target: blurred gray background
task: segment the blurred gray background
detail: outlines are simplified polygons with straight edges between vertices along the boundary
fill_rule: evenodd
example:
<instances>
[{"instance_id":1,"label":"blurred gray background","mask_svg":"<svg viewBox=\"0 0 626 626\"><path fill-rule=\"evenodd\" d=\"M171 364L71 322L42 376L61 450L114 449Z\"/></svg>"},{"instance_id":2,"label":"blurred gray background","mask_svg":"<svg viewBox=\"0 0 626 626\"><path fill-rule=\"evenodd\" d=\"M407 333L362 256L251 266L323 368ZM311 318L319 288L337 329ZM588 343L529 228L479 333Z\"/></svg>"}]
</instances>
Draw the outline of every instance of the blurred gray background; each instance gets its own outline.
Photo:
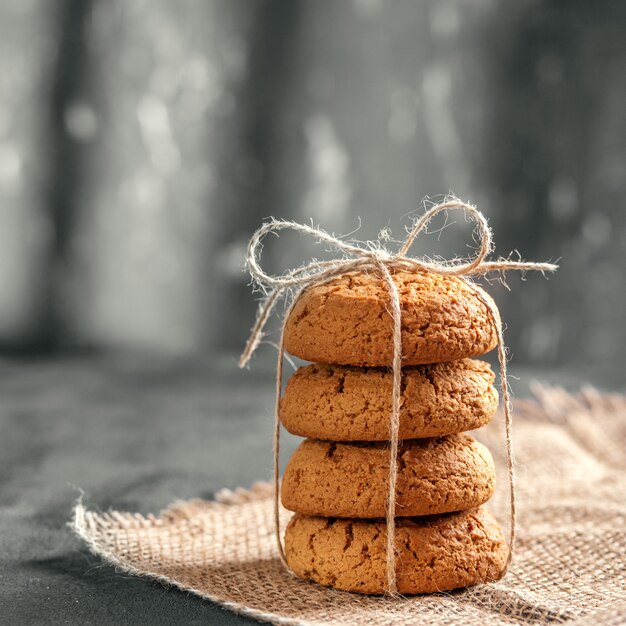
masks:
<instances>
[{"instance_id":1,"label":"blurred gray background","mask_svg":"<svg viewBox=\"0 0 626 626\"><path fill-rule=\"evenodd\" d=\"M242 268L246 240L268 215L314 223L337 233L351 232L363 221L356 238L371 238L388 225L399 239L426 195L436 200L449 191L480 206L493 224L499 254L517 250L528 260L561 260L561 271L548 281L534 275L524 284L512 276L510 293L493 287L508 325L507 339L517 365L590 370L616 383L625 383L621 365L626 357L626 212L626 4L614 1L462 0L403 1L365 0L187 0L183 1L9 0L0 3L0 349L6 354L115 350L198 356L239 351L254 317L255 303ZM462 224L418 241L413 253L466 254L470 230ZM268 248L270 269L279 272L303 261L310 249L287 237Z\"/></svg>"}]
</instances>

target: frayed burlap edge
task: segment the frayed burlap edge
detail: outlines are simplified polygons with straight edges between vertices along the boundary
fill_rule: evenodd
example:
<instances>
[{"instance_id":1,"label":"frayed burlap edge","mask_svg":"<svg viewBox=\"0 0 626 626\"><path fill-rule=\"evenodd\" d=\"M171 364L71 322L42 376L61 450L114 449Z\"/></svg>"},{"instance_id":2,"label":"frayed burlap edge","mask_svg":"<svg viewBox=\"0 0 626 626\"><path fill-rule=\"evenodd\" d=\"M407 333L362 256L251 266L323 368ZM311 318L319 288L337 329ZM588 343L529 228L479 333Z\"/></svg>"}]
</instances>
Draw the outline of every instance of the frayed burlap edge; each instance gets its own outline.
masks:
<instances>
[{"instance_id":1,"label":"frayed burlap edge","mask_svg":"<svg viewBox=\"0 0 626 626\"><path fill-rule=\"evenodd\" d=\"M71 527L93 552L119 571L148 578L198 595L241 615L272 623L312 625L333 622L327 607L320 611L319 619L309 614L302 617L282 614L278 611L266 611L234 600L225 593L216 593L205 587L192 585L154 571L154 567L139 567L125 551L125 541L111 549L111 538L136 539L142 532L149 538L152 531L167 524L184 522L185 533L198 533L199 529L193 525L195 518L230 508L244 510L270 502L273 494L271 485L259 482L251 489L221 490L213 502L198 500L176 503L157 516L115 512L95 513L87 510L80 499L75 507ZM560 389L535 386L533 390L537 399L533 401L518 401L516 405L517 424L534 425L549 424L568 434L572 441L584 440L608 466L618 472L626 467L626 429L622 426L626 418L626 397L618 394L605 395L588 386L575 396ZM582 624L593 617L594 623L617 624L626 622L626 591L610 589L605 602L590 601L588 606L555 607L554 602L543 603L535 598L534 606L521 590L514 603L524 605L513 613L511 607L502 607L502 623L517 623L521 622ZM462 610L489 604L489 597L499 591L510 595L516 593L516 589L500 582L481 586L456 595L439 594L449 612L450 602L460 605L457 611L440 616L442 622L451 617L470 618ZM362 602L354 600L355 596L302 583L304 593L308 589L328 594L328 606L338 603L354 604L365 611L372 599ZM373 600L385 606L392 601L399 610L403 603L414 603L416 598L393 600L381 598ZM398 611L382 620L374 616L369 623L400 623ZM615 513L623 523L625 510L612 504ZM617 557L624 558L624 545L619 539ZM618 417L611 421L611 427L606 430L603 418ZM500 623L496 616L490 614L488 623ZM624 493L624 483L610 485ZM487 439L497 440L497 433L488 434ZM344 616L335 623L351 623ZM474 613L470 623L478 623L478 616ZM363 613L358 622L368 623ZM597 426L594 430L589 430L592 422ZM585 505L582 500L573 507ZM433 609L432 618L438 613Z\"/></svg>"},{"instance_id":2,"label":"frayed burlap edge","mask_svg":"<svg viewBox=\"0 0 626 626\"><path fill-rule=\"evenodd\" d=\"M203 590L183 585L173 579L134 567L121 561L117 555L103 548L96 540L96 527L94 514L86 509L83 503L83 494L74 506L72 521L68 524L78 537L84 541L91 552L116 569L116 571L150 579L168 586L172 586L218 604L238 614L267 622L279 624L307 626L308 623L287 618L268 612L262 612L229 600L222 596L210 594ZM216 493L215 502L222 504L242 504L256 500L272 498L273 486L270 482L256 482L249 490L240 487L235 490L223 489ZM146 518L137 514L111 512L102 514L102 519L109 519L118 521L125 525L129 523L130 516L140 525L157 519L154 515ZM178 500L165 510L170 511L178 506L204 502L198 499L186 502Z\"/></svg>"}]
</instances>

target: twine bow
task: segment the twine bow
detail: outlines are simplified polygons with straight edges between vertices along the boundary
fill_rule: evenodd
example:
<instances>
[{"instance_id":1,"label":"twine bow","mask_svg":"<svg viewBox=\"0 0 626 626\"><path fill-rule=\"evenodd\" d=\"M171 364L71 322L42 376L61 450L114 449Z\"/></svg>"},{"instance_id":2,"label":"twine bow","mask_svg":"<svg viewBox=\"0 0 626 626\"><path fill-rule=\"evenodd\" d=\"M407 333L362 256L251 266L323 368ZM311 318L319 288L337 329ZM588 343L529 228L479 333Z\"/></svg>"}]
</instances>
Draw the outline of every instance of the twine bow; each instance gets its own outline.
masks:
<instances>
[{"instance_id":1,"label":"twine bow","mask_svg":"<svg viewBox=\"0 0 626 626\"><path fill-rule=\"evenodd\" d=\"M278 349L278 359L276 372L274 441L274 509L275 529L280 558L285 567L289 570L280 534L279 513L279 460L280 430L279 405L282 391L285 325L299 294L308 287L321 284L350 272L378 272L386 284L390 298L390 311L393 323L392 396L392 409L389 428L390 456L386 516L387 530L386 556L387 592L391 595L397 595L395 559L395 501L402 371L401 310L399 294L392 277L392 270L425 271L450 276L458 276L471 287L490 312L497 333L501 391L505 421L505 432L510 501L510 526L509 551L504 574L510 565L514 552L516 528L516 502L512 436L512 412L507 379L506 350L503 339L503 327L497 306L482 288L470 281L470 277L511 270L553 272L559 266L549 263L532 263L500 258L494 261L485 260L493 248L491 229L482 213L476 208L455 198L449 198L429 209L417 220L397 253L392 253L378 245L365 247L344 241L320 229L291 221L272 220L260 227L250 239L247 251L247 266L254 282L267 294L260 306L255 324L239 362L240 368L245 366L263 338L263 330L277 302L289 293L292 297L283 319ZM474 257L467 260L435 261L407 256L416 238L436 215L447 210L461 210L475 223L480 247ZM325 242L345 256L341 258L325 261L314 261L278 276L267 274L261 267L259 261L263 238L269 233L276 233L282 230L290 230L310 235L318 242Z\"/></svg>"}]
</instances>

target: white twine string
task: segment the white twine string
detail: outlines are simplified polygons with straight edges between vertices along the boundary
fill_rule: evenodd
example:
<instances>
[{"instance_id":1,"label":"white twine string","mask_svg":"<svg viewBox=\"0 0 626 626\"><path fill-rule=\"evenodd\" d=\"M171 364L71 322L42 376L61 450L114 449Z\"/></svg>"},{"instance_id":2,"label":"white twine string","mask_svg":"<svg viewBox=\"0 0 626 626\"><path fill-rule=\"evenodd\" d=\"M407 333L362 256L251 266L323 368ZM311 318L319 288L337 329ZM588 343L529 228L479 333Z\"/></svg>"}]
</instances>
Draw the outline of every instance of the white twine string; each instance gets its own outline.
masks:
<instances>
[{"instance_id":1,"label":"white twine string","mask_svg":"<svg viewBox=\"0 0 626 626\"><path fill-rule=\"evenodd\" d=\"M471 277L497 272L534 270L544 272L554 272L558 266L550 263L531 263L500 258L494 261L484 260L492 251L492 233L485 218L478 209L455 198L450 198L427 210L415 224L398 252L394 254L379 246L364 247L343 241L320 229L291 221L272 220L259 228L249 241L247 253L247 266L254 281L267 295L261 304L254 327L239 362L240 368L245 366L263 338L263 330L277 302L285 295L292 294L291 303L283 317L279 346L276 372L274 442L274 503L275 529L280 559L288 570L280 530L280 481L279 472L280 430L279 407L282 388L285 326L298 295L306 288L323 283L352 271L379 273L386 284L390 297L390 308L393 325L392 396L392 409L389 428L390 454L386 516L387 532L386 554L387 576L387 593L397 595L395 559L395 504L402 368L401 306L398 291L392 276L392 271L423 271L462 278L474 291L488 309L497 332L499 365L504 417L510 500L510 528L509 551L503 577L513 558L516 530L516 501L514 459L512 437L512 412L507 377L507 360L500 314L493 300L478 286L470 281ZM449 210L462 210L475 223L480 246L476 255L468 260L436 261L407 256L414 241L436 214ZM267 274L261 267L259 261L263 238L269 233L275 233L286 229L310 235L318 242L325 242L343 254L343 258L326 261L315 261L277 276Z\"/></svg>"}]
</instances>

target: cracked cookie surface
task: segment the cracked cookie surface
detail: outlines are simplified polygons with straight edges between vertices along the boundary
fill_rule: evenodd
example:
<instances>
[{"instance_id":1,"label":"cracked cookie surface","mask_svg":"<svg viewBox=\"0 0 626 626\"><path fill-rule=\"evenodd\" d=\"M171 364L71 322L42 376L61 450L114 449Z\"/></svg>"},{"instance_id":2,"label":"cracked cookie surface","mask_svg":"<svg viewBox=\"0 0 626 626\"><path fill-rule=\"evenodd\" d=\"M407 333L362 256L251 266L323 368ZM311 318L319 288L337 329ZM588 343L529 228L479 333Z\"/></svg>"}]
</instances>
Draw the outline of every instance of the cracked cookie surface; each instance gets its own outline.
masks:
<instances>
[{"instance_id":1,"label":"cracked cookie surface","mask_svg":"<svg viewBox=\"0 0 626 626\"><path fill-rule=\"evenodd\" d=\"M279 410L281 421L289 432L298 436L339 441L383 441L389 439L389 421L391 412L392 374L387 369L313 364L298 369L289 379ZM453 362L404 367L402 375L402 394L399 438L404 439L440 436L475 429L485 425L495 413L498 403L498 394L493 384L495 377L488 363L472 359L463 359Z\"/></svg>"},{"instance_id":2,"label":"cracked cookie surface","mask_svg":"<svg viewBox=\"0 0 626 626\"><path fill-rule=\"evenodd\" d=\"M504 569L507 557L507 547L501 530L494 518L486 509L481 508L438 516L397 520L395 537L397 585L400 594L419 594L450 590L499 579ZM341 590L371 594L384 594L386 587L386 523L378 521L313 517L297 514L292 517L285 534L285 551L289 566L299 577Z\"/></svg>"},{"instance_id":3,"label":"cracked cookie surface","mask_svg":"<svg viewBox=\"0 0 626 626\"><path fill-rule=\"evenodd\" d=\"M316 516L334 517L379 518L386 516L389 464L389 449L387 443L337 443L308 439L301 443L288 462L282 481L281 496L283 506L291 511ZM402 441L398 452L396 499L396 517L438 514L473 508L483 504L492 496L495 486L495 468L490 451L468 434L459 434L437 438Z\"/></svg>"},{"instance_id":4,"label":"cracked cookie surface","mask_svg":"<svg viewBox=\"0 0 626 626\"><path fill-rule=\"evenodd\" d=\"M285 347L288 352L307 361L362 366L389 366L392 362L392 320L389 310L389 294L384 281L377 275L361 273L350 273L326 283L306 289L299 297L285 325ZM434 273L395 271L393 278L399 292L402 312L402 342L403 366L450 361L483 354L493 349L497 342L496 330L486 305L468 284L456 277L439 275Z\"/></svg>"}]
</instances>

